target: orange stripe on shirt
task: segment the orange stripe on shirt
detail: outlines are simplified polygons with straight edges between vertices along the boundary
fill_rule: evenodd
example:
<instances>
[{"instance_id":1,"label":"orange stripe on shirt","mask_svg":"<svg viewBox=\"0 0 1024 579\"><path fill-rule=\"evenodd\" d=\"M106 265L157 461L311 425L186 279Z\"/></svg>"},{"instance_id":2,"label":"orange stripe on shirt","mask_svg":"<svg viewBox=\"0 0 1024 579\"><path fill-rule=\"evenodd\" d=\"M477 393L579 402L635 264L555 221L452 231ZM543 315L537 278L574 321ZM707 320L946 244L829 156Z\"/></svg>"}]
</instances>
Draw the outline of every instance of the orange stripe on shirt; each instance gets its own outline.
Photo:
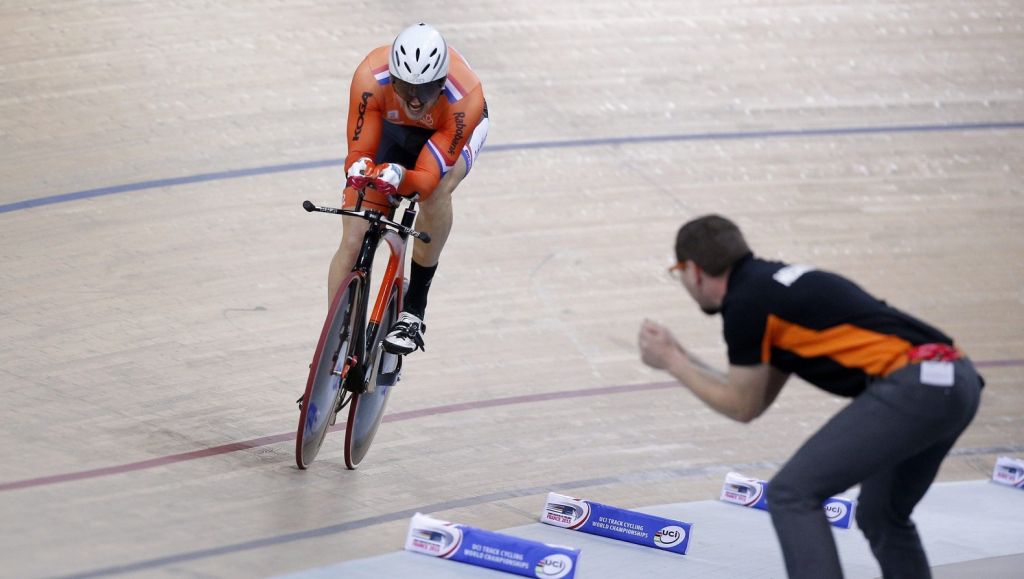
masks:
<instances>
[{"instance_id":1,"label":"orange stripe on shirt","mask_svg":"<svg viewBox=\"0 0 1024 579\"><path fill-rule=\"evenodd\" d=\"M842 324L820 331L807 328L769 314L762 343L762 363L770 363L772 347L786 350L805 358L828 357L844 367L861 369L869 375L877 376L885 375L907 364L907 352L913 344L896 336L872 331L850 324Z\"/></svg>"}]
</instances>

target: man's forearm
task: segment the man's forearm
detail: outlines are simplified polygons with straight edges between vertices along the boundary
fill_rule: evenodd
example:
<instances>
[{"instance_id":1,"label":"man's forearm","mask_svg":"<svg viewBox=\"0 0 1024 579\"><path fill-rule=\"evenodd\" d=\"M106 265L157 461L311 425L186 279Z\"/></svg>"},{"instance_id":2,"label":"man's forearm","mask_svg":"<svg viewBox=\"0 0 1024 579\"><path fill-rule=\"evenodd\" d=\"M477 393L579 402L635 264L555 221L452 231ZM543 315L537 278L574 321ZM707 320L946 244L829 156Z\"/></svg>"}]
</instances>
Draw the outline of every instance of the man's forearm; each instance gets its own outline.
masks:
<instances>
[{"instance_id":1,"label":"man's forearm","mask_svg":"<svg viewBox=\"0 0 1024 579\"><path fill-rule=\"evenodd\" d=\"M713 368L697 358L685 352L681 352L667 369L672 376L685 386L707 405L721 414L738 421L746 421L742 413L743 407L734 386L729 383L728 378L724 373Z\"/></svg>"}]
</instances>

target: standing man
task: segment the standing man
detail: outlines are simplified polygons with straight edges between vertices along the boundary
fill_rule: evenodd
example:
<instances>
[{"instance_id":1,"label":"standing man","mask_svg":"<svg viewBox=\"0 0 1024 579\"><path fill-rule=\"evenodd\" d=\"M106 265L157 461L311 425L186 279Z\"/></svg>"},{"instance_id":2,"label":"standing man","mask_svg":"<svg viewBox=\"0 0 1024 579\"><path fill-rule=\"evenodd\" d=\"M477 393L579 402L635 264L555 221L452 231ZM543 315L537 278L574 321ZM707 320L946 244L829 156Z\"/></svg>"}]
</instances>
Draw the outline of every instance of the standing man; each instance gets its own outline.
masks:
<instances>
[{"instance_id":1,"label":"standing man","mask_svg":"<svg viewBox=\"0 0 1024 579\"><path fill-rule=\"evenodd\" d=\"M721 312L730 365L726 375L711 371L678 343L668 329L647 319L640 329L639 342L643 363L669 372L707 405L736 421L751 422L771 405L792 372L820 389L854 400L816 432L769 482L767 500L790 578L826 579L843 577L838 554L822 505L825 499L861 483L856 518L886 578L930 578L930 567L910 514L935 478L942 460L977 412L983 381L971 363L941 331L876 299L844 277L805 266L766 261L753 256L736 224L721 216L709 215L687 222L678 232L675 249L678 262L672 270L701 309L710 316Z\"/></svg>"},{"instance_id":2,"label":"standing man","mask_svg":"<svg viewBox=\"0 0 1024 579\"><path fill-rule=\"evenodd\" d=\"M369 183L362 207L387 212L394 195L405 196L419 195L420 203L416 228L431 236L430 244L414 242L409 286L402 312L384 340L384 349L395 354L408 354L423 347L424 318L429 288L452 224L452 193L467 175L487 138L488 118L481 82L460 54L448 45L440 32L423 22L404 29L391 44L372 50L355 71L351 84L347 131L348 151L345 162L347 181L342 205L350 210L358 200L354 186ZM345 216L341 243L331 262L328 279L328 304L354 265L368 222Z\"/></svg>"}]
</instances>

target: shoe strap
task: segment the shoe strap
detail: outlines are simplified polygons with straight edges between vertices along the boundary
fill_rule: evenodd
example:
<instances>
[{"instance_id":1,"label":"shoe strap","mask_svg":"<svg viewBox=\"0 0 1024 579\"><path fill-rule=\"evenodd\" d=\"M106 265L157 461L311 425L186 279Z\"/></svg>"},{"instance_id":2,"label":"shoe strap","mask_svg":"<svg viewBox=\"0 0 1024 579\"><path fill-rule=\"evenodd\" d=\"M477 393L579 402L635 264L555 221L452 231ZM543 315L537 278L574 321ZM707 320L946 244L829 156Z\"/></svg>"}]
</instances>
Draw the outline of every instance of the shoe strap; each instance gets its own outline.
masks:
<instances>
[{"instance_id":1,"label":"shoe strap","mask_svg":"<svg viewBox=\"0 0 1024 579\"><path fill-rule=\"evenodd\" d=\"M412 322L400 321L395 323L392 329L392 333L396 333L397 335L408 339L412 341L418 349L425 351L422 335L421 326L425 331L425 327L422 323L416 322Z\"/></svg>"}]
</instances>

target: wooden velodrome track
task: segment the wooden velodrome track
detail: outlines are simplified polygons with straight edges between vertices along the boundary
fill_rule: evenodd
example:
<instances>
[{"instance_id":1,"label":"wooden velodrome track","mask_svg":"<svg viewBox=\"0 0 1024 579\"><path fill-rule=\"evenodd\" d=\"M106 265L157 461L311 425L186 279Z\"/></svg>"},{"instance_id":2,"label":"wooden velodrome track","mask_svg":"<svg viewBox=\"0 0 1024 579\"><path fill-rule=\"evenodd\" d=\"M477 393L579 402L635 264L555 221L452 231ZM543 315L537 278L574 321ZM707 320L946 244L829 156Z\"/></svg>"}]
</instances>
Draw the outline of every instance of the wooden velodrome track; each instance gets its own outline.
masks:
<instances>
[{"instance_id":1,"label":"wooden velodrome track","mask_svg":"<svg viewBox=\"0 0 1024 579\"><path fill-rule=\"evenodd\" d=\"M767 414L748 426L730 423L639 362L635 335L644 316L670 324L684 343L720 367L725 363L718 319L705 318L665 272L677 226L695 215L718 211L739 221L759 254L845 272L879 296L947 330L976 361L988 380L980 413L940 472L940 481L987 479L997 454L1024 455L1024 6L1017 0L890 2L821 0L581 2L280 2L268 0L133 2L4 0L0 13L0 576L268 576L399 550L414 511L493 530L534 522L549 489L625 507L714 498L728 469L769 478L805 437L845 403L794 380ZM303 213L301 200L338 201L349 77L364 54L416 20L432 21L465 54L483 80L492 120L487 148L456 196L456 224L431 292L427 351L409 358L378 439L360 470L345 471L337 432L308 472L294 467L295 406L324 314L326 269L341 229L335 219Z\"/></svg>"}]
</instances>

